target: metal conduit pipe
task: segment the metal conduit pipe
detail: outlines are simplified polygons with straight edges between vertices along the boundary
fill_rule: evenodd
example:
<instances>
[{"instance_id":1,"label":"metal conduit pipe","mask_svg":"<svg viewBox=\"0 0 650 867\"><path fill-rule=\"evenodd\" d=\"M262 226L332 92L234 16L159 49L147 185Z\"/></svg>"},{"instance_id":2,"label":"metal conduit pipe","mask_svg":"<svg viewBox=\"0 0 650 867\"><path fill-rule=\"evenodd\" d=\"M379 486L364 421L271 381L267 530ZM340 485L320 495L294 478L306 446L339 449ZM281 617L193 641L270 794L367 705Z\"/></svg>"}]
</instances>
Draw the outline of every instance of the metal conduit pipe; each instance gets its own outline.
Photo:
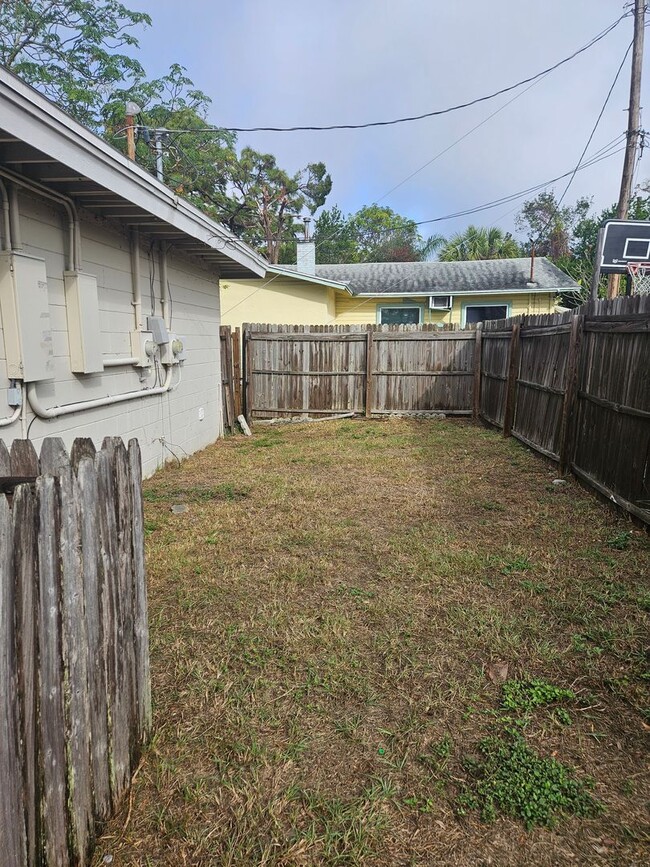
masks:
<instances>
[{"instance_id":1,"label":"metal conduit pipe","mask_svg":"<svg viewBox=\"0 0 650 867\"><path fill-rule=\"evenodd\" d=\"M168 273L167 250L164 244L160 245L160 280L161 284L160 299L162 318L168 330L172 327L169 318L170 308L168 302Z\"/></svg>"},{"instance_id":2,"label":"metal conduit pipe","mask_svg":"<svg viewBox=\"0 0 650 867\"><path fill-rule=\"evenodd\" d=\"M12 183L9 187L9 202L10 226L12 250L18 251L22 251L22 242L20 230L20 216L16 186Z\"/></svg>"},{"instance_id":3,"label":"metal conduit pipe","mask_svg":"<svg viewBox=\"0 0 650 867\"><path fill-rule=\"evenodd\" d=\"M10 212L9 199L6 186L0 178L0 194L2 198L3 222L3 249L6 251L10 251L12 247L11 235Z\"/></svg>"},{"instance_id":4,"label":"metal conduit pipe","mask_svg":"<svg viewBox=\"0 0 650 867\"><path fill-rule=\"evenodd\" d=\"M131 258L132 280L132 288L133 296L132 303L134 311L135 323L135 331L143 331L142 312L142 301L140 277L140 257L139 230L135 227L131 232Z\"/></svg>"},{"instance_id":5,"label":"metal conduit pipe","mask_svg":"<svg viewBox=\"0 0 650 867\"><path fill-rule=\"evenodd\" d=\"M56 202L64 207L68 216L68 247L66 269L72 271L79 270L81 261L80 250L80 234L79 223L75 205L73 201L62 194L55 192L35 181L29 180L1 166L0 176L41 196ZM12 221L15 217L15 227L12 225L12 241L14 249L19 249L20 238L15 236L15 232L20 230L17 224L18 214L18 206L16 197L15 208L15 215L11 211ZM11 197L10 199L10 212L11 210Z\"/></svg>"},{"instance_id":6,"label":"metal conduit pipe","mask_svg":"<svg viewBox=\"0 0 650 867\"><path fill-rule=\"evenodd\" d=\"M37 394L37 383L28 383L27 388L27 398L32 409L39 418L50 419L82 411L166 393L175 389L180 382L180 373L176 383L172 385L173 367L169 366L167 370L165 380L162 386L149 389L145 389L94 399L47 408L42 405Z\"/></svg>"}]
</instances>

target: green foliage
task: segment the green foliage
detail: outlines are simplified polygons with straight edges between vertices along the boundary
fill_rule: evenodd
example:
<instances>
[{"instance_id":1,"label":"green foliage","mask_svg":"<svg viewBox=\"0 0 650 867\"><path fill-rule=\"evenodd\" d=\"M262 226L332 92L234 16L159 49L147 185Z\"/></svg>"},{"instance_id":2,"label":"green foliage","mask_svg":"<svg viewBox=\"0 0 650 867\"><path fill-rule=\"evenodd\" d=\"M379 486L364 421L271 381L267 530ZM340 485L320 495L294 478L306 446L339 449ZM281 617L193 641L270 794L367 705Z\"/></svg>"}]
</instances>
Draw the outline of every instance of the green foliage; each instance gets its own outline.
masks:
<instances>
[{"instance_id":1,"label":"green foliage","mask_svg":"<svg viewBox=\"0 0 650 867\"><path fill-rule=\"evenodd\" d=\"M539 756L526 743L520 733L509 729L505 734L484 739L479 744L480 759L465 763L474 780L460 795L458 803L461 813L476 808L485 822L494 821L498 812L522 821L528 830L537 825L552 826L558 815L573 815L581 817L594 817L602 811L602 806L591 794L592 783L588 780L577 780L569 768L556 760Z\"/></svg>"},{"instance_id":2,"label":"green foliage","mask_svg":"<svg viewBox=\"0 0 650 867\"><path fill-rule=\"evenodd\" d=\"M3 0L0 4L0 63L34 86L87 126L97 130L101 123L101 111L107 96L118 84L144 75L139 61L119 51L123 47L135 48L139 44L131 31L138 25L149 25L152 21L147 14L130 10L116 0Z\"/></svg>"},{"instance_id":3,"label":"green foliage","mask_svg":"<svg viewBox=\"0 0 650 867\"><path fill-rule=\"evenodd\" d=\"M415 222L398 214L389 207L375 204L363 207L354 214L345 216L337 206L322 212L316 221L314 236L316 243L318 263L397 262L419 261L428 257L435 249L440 239L434 238L422 239Z\"/></svg>"},{"instance_id":4,"label":"green foliage","mask_svg":"<svg viewBox=\"0 0 650 867\"><path fill-rule=\"evenodd\" d=\"M517 257L521 255L520 247L510 233L505 233L496 227L478 227L470 225L466 230L451 237L443 242L439 255L440 261L456 261L496 259Z\"/></svg>"},{"instance_id":5,"label":"green foliage","mask_svg":"<svg viewBox=\"0 0 650 867\"><path fill-rule=\"evenodd\" d=\"M616 534L609 539L607 544L611 548L618 550L624 550L628 548L632 535L631 531L621 531L620 533Z\"/></svg>"},{"instance_id":6,"label":"green foliage","mask_svg":"<svg viewBox=\"0 0 650 867\"><path fill-rule=\"evenodd\" d=\"M225 220L233 231L264 252L271 263L278 263L283 242L293 239L295 220L305 210L312 214L324 204L333 184L323 162L309 163L303 170L291 175L279 167L273 155L260 153L250 148L244 148L239 158L230 166L229 183L232 188L229 207L224 215Z\"/></svg>"},{"instance_id":7,"label":"green foliage","mask_svg":"<svg viewBox=\"0 0 650 867\"><path fill-rule=\"evenodd\" d=\"M557 201L554 192L542 193L532 200L525 202L516 219L516 227L536 242L535 247L537 255L546 255L559 267L575 279L581 286L581 293L570 292L562 295L562 304L567 307L574 307L586 300L590 287L596 250L598 230L606 220L615 218L617 208L615 204L596 214L590 214L591 199L581 198L572 206L557 207ZM650 220L650 196L645 185L640 185L630 202L628 216L632 220ZM607 280L602 278L599 293L604 296ZM525 255L530 255L530 242L523 245Z\"/></svg>"},{"instance_id":8,"label":"green foliage","mask_svg":"<svg viewBox=\"0 0 650 867\"><path fill-rule=\"evenodd\" d=\"M502 706L509 710L528 713L535 708L566 700L575 700L575 693L571 690L558 687L541 679L533 679L526 681L513 679L505 682L502 688Z\"/></svg>"}]
</instances>

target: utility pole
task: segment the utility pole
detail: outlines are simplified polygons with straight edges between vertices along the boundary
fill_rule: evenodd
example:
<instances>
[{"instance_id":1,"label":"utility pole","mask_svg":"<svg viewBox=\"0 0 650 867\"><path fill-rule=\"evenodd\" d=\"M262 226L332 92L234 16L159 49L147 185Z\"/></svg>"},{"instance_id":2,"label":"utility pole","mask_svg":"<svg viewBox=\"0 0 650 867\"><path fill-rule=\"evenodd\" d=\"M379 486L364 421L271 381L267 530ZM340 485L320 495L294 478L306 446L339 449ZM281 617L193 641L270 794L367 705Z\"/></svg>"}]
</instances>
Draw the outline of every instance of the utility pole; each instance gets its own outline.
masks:
<instances>
[{"instance_id":1,"label":"utility pole","mask_svg":"<svg viewBox=\"0 0 650 867\"><path fill-rule=\"evenodd\" d=\"M640 135L640 103L646 0L634 0L634 33L628 118L627 139L621 184L616 217L622 220L627 219L632 190L633 178L636 158ZM620 274L613 274L609 276L607 298L614 298L619 294Z\"/></svg>"},{"instance_id":2,"label":"utility pole","mask_svg":"<svg viewBox=\"0 0 650 867\"><path fill-rule=\"evenodd\" d=\"M131 160L135 161L135 133L134 116L139 115L142 110L138 104L132 101L127 101L126 106L125 118L127 149L127 157Z\"/></svg>"}]
</instances>

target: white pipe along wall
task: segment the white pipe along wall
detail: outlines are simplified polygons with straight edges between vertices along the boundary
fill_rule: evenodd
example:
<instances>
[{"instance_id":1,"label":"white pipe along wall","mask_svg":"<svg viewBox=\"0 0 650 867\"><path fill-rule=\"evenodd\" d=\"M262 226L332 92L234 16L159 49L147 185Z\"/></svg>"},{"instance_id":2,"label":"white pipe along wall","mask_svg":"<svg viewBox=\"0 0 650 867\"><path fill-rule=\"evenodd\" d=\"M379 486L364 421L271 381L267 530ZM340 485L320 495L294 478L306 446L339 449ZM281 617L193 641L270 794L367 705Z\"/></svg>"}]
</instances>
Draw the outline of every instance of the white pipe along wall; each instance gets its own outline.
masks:
<instances>
[{"instance_id":1,"label":"white pipe along wall","mask_svg":"<svg viewBox=\"0 0 650 867\"><path fill-rule=\"evenodd\" d=\"M189 453L214 441L222 433L220 380L219 313L218 274L206 267L162 246L158 247L159 293L153 285L154 250L152 244L150 267L152 317L158 300L162 320L169 334L169 347L152 344L143 308L142 283L146 257L142 257L137 229L127 237L118 225L87 215L81 221L72 201L0 167L0 175L10 183L9 189L0 181L3 218L5 255L45 260L48 302L52 329L54 378L25 379L26 406L12 406L12 414L0 419L0 427L8 427L21 417L35 442L49 435L61 436L70 443L77 436L91 436L98 446L105 435L136 436L142 448L144 472L147 476L179 450ZM96 287L101 346L100 369L82 373L72 364L71 327L67 281L77 277L89 278ZM188 350L181 389L181 365L173 350ZM183 333L184 346L172 332L172 310L177 332ZM11 381L11 395L21 394L22 386ZM54 205L63 208L65 217L62 225L59 213L51 211ZM16 250L13 239L18 237L23 251ZM82 260L82 238L86 256ZM175 297L171 305L171 286Z\"/></svg>"}]
</instances>

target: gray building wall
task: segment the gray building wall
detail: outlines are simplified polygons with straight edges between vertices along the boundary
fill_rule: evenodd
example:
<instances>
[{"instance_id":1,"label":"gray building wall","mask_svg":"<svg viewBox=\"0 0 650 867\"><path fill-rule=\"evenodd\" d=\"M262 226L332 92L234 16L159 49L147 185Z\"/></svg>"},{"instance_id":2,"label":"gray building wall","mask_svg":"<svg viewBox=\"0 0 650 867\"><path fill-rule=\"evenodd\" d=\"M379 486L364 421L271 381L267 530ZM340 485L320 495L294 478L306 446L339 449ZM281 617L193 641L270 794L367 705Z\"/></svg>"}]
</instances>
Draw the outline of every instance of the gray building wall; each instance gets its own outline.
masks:
<instances>
[{"instance_id":1,"label":"gray building wall","mask_svg":"<svg viewBox=\"0 0 650 867\"><path fill-rule=\"evenodd\" d=\"M8 445L27 431L37 450L45 436L61 436L69 447L76 436L90 436L98 446L105 436L137 437L142 451L144 475L150 475L173 456L160 439L181 458L212 443L222 433L219 328L220 320L218 274L171 250L167 257L171 298L172 331L184 337L187 359L182 366L180 386L171 392L84 411L49 420L36 419L25 398L24 419L0 430L0 437ZM54 380L37 384L40 402L48 407L142 389L138 370L132 367L110 368L99 374L72 374L70 366L63 276L67 226L57 206L23 193L20 197L20 223L23 252L45 259L56 372ZM131 356L130 333L134 328L130 247L127 235L102 220L81 216L81 270L97 276L100 312L102 351L107 355ZM147 241L141 240L140 272L143 317L155 311L160 316L159 259L152 263ZM6 402L7 387L4 338L0 342L0 415L11 414ZM199 408L203 408L204 419L199 421ZM154 385L152 376L147 384Z\"/></svg>"}]
</instances>

